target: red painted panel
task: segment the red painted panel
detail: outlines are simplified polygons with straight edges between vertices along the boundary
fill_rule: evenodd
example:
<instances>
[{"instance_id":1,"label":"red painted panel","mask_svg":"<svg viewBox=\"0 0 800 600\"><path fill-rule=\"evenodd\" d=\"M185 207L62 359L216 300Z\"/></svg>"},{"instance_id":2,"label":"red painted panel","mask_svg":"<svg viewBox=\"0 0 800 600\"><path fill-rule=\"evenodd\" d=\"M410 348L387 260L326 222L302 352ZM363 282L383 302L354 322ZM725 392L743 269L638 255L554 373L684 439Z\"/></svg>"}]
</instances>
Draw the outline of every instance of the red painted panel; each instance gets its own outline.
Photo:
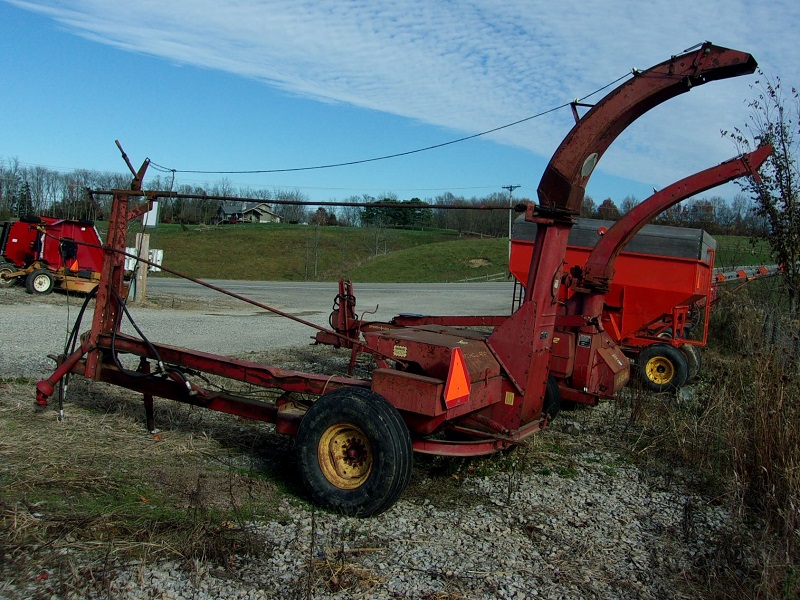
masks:
<instances>
[{"instance_id":1,"label":"red painted panel","mask_svg":"<svg viewBox=\"0 0 800 600\"><path fill-rule=\"evenodd\" d=\"M675 306L690 305L702 299L711 297L713 268L713 259L706 261L656 255L622 252L616 262L616 272L606 299L606 306L621 309L621 316L617 319L622 341L645 325L665 314L671 314ZM510 272L520 282L526 282L533 249L533 241L516 239L512 241ZM565 273L573 266L583 266L590 253L590 248L567 246ZM561 299L566 300L567 286L560 286ZM603 320L609 319L607 310Z\"/></svg>"},{"instance_id":2,"label":"red painted panel","mask_svg":"<svg viewBox=\"0 0 800 600\"><path fill-rule=\"evenodd\" d=\"M77 253L78 269L87 271L100 272L102 268L103 251L100 247L101 241L94 225L78 221L49 219L45 217L46 221L45 226L46 234L42 241L42 259L46 261L51 268L72 267L72 261L67 261L71 264L64 264L61 252L61 242L76 242L75 249Z\"/></svg>"},{"instance_id":3,"label":"red painted panel","mask_svg":"<svg viewBox=\"0 0 800 600\"><path fill-rule=\"evenodd\" d=\"M37 257L38 246L37 242L38 232L35 224L18 221L10 224L9 234L7 240L5 248L1 249L3 256L19 268L23 268L33 262Z\"/></svg>"}]
</instances>

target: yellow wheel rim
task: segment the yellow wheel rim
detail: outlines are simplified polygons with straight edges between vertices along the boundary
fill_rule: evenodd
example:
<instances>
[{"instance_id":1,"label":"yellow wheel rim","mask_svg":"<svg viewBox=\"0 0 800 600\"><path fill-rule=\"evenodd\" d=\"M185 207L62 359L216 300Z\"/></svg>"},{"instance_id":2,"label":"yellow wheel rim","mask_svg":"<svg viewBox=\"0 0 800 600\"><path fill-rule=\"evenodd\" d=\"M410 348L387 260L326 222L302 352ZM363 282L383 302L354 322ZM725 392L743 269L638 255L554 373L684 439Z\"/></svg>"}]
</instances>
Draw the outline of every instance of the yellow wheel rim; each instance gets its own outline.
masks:
<instances>
[{"instance_id":1,"label":"yellow wheel rim","mask_svg":"<svg viewBox=\"0 0 800 600\"><path fill-rule=\"evenodd\" d=\"M649 380L655 384L662 385L670 383L673 379L675 375L675 368L671 361L665 357L661 356L656 356L647 361L645 368L645 372Z\"/></svg>"},{"instance_id":2,"label":"yellow wheel rim","mask_svg":"<svg viewBox=\"0 0 800 600\"><path fill-rule=\"evenodd\" d=\"M326 479L333 485L341 489L349 490L357 488L365 483L371 472L373 460L373 450L368 438L361 429L351 424L341 423L328 427L321 436L318 448L318 458L321 470Z\"/></svg>"}]
</instances>

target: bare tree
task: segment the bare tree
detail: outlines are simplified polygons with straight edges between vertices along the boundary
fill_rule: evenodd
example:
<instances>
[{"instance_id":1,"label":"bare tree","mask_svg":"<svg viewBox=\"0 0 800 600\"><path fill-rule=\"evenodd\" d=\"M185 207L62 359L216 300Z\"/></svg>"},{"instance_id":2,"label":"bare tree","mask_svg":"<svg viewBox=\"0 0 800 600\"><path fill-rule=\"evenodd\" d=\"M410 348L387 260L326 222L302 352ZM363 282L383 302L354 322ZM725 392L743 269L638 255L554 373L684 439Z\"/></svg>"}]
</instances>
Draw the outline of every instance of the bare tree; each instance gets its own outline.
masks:
<instances>
[{"instance_id":1,"label":"bare tree","mask_svg":"<svg viewBox=\"0 0 800 600\"><path fill-rule=\"evenodd\" d=\"M587 218L592 218L596 217L596 204L591 196L586 195L583 200L581 204L579 216Z\"/></svg>"},{"instance_id":2,"label":"bare tree","mask_svg":"<svg viewBox=\"0 0 800 600\"><path fill-rule=\"evenodd\" d=\"M345 206L339 208L337 211L338 221L340 225L357 227L361 225L361 208L356 206ZM358 203L362 202L362 198L354 195L345 199L344 202L351 203Z\"/></svg>"},{"instance_id":3,"label":"bare tree","mask_svg":"<svg viewBox=\"0 0 800 600\"><path fill-rule=\"evenodd\" d=\"M637 206L640 202L633 196L628 194L623 200L620 206L620 213L624 215Z\"/></svg>"},{"instance_id":4,"label":"bare tree","mask_svg":"<svg viewBox=\"0 0 800 600\"><path fill-rule=\"evenodd\" d=\"M434 212L434 219L437 227L445 229L463 230L463 218L466 211L452 210L440 210ZM466 200L462 197L458 197L449 192L447 192L436 197L434 201L434 205L455 206L466 204Z\"/></svg>"},{"instance_id":5,"label":"bare tree","mask_svg":"<svg viewBox=\"0 0 800 600\"><path fill-rule=\"evenodd\" d=\"M274 208L274 212L281 216L283 223L305 223L308 219L307 211L305 206L289 204L277 204ZM275 200L290 201L307 202L308 198L303 193L298 190L280 190L275 192Z\"/></svg>"},{"instance_id":6,"label":"bare tree","mask_svg":"<svg viewBox=\"0 0 800 600\"><path fill-rule=\"evenodd\" d=\"M800 123L800 96L794 87L786 97L780 78L770 79L760 72L761 79L750 87L756 92L756 98L749 103L750 112L749 119L743 129L736 128L731 132L723 132L733 139L740 151L747 151L753 147L768 143L773 146L774 152L761 169L761 183L751 179L738 182L742 189L754 198L756 214L766 220L769 230L768 238L773 259L783 266L785 270L783 279L792 314L800 314L800 172L797 159L800 142L798 127Z\"/></svg>"},{"instance_id":7,"label":"bare tree","mask_svg":"<svg viewBox=\"0 0 800 600\"><path fill-rule=\"evenodd\" d=\"M19 172L20 168L18 158L7 160L7 163L2 165L2 171L0 174L0 217L7 219L17 215L17 201L21 179Z\"/></svg>"}]
</instances>

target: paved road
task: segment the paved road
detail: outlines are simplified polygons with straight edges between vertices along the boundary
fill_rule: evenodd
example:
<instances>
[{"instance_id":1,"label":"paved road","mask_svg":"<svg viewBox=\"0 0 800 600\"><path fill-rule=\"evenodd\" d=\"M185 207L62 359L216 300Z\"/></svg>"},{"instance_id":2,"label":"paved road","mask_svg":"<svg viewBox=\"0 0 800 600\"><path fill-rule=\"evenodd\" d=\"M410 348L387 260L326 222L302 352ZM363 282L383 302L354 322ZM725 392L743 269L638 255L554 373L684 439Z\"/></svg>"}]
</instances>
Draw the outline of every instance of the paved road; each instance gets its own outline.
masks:
<instances>
[{"instance_id":1,"label":"paved road","mask_svg":"<svg viewBox=\"0 0 800 600\"><path fill-rule=\"evenodd\" d=\"M308 327L245 303L226 298L218 293L183 280L151 278L148 284L148 297L159 300L149 305L129 307L135 321L148 338L157 342L231 356L272 349L308 345L315 331ZM0 377L39 377L51 373L53 364L46 355L61 352L77 317L82 300L56 293L44 297L30 296L20 287L0 289ZM373 320L387 320L400 313L443 314L509 314L513 283L440 284L356 284L357 312L378 310L365 318ZM217 280L208 282L297 316L320 326L326 326L337 289L337 283L222 281ZM92 315L90 311L84 318L81 332L89 328ZM131 324L124 322L123 331L135 334Z\"/></svg>"},{"instance_id":2,"label":"paved road","mask_svg":"<svg viewBox=\"0 0 800 600\"><path fill-rule=\"evenodd\" d=\"M354 283L358 311L379 309L372 319L385 320L402 313L439 314L506 314L510 311L513 289L513 282L484 282L480 283L416 283L410 284ZM329 312L338 289L336 282L276 282L221 280L207 280L211 284L279 309L303 313L318 311ZM148 282L148 294L166 298L193 298L209 300L221 298L219 293L186 280L169 278L150 278Z\"/></svg>"}]
</instances>

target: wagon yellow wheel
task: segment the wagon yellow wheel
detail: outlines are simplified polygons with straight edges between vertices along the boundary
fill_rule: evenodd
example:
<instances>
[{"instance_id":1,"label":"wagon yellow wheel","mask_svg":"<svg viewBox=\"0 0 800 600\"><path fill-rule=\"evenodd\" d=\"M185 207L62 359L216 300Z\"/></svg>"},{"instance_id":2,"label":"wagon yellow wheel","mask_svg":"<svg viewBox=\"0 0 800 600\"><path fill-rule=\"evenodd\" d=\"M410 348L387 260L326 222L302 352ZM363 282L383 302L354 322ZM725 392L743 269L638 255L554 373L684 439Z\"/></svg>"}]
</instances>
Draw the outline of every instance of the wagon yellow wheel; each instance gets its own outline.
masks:
<instances>
[{"instance_id":1,"label":"wagon yellow wheel","mask_svg":"<svg viewBox=\"0 0 800 600\"><path fill-rule=\"evenodd\" d=\"M314 502L324 507L349 515L370 516L382 513L393 505L406 488L410 480L412 464L412 447L409 431L396 408L380 395L367 389L348 387L324 394L309 409L300 424L296 441L296 448L299 471L304 484Z\"/></svg>"},{"instance_id":2,"label":"wagon yellow wheel","mask_svg":"<svg viewBox=\"0 0 800 600\"><path fill-rule=\"evenodd\" d=\"M646 375L650 381L657 385L662 385L670 383L674 379L675 373L675 368L671 361L662 356L657 356L650 359L645 366Z\"/></svg>"},{"instance_id":3,"label":"wagon yellow wheel","mask_svg":"<svg viewBox=\"0 0 800 600\"><path fill-rule=\"evenodd\" d=\"M679 388L686 384L688 376L688 366L687 359L681 351L667 344L654 344L643 349L640 353L637 361L641 382L650 390L660 392Z\"/></svg>"},{"instance_id":4,"label":"wagon yellow wheel","mask_svg":"<svg viewBox=\"0 0 800 600\"><path fill-rule=\"evenodd\" d=\"M371 472L373 459L373 450L370 441L360 428L350 424L340 423L328 427L323 433L318 444L318 458L321 472L329 482L340 489L349 490L354 489L364 484Z\"/></svg>"}]
</instances>

